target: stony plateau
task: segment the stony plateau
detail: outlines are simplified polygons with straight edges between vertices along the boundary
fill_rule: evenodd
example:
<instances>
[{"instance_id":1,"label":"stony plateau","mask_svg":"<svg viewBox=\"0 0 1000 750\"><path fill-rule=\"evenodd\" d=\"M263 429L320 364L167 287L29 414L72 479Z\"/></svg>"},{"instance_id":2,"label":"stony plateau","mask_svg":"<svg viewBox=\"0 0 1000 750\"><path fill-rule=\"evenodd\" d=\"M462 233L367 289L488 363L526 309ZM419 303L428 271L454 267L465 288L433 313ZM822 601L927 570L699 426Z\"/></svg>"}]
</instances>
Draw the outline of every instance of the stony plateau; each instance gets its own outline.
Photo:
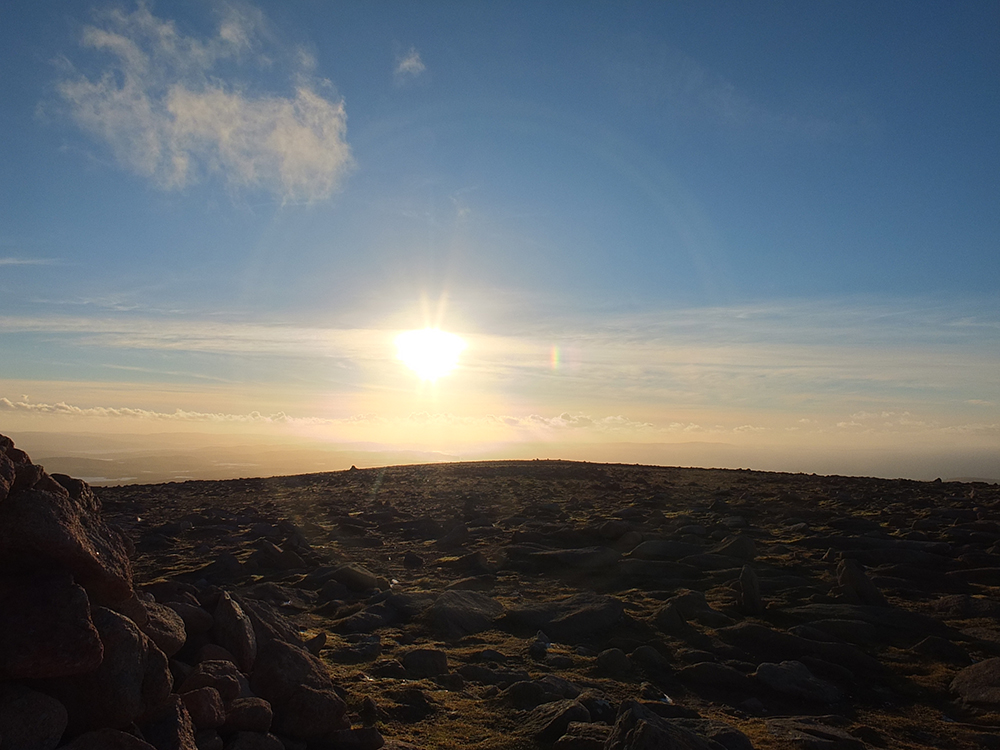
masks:
<instances>
[{"instance_id":1,"label":"stony plateau","mask_svg":"<svg viewBox=\"0 0 1000 750\"><path fill-rule=\"evenodd\" d=\"M1000 487L994 485L540 461L407 466L277 478L98 488L48 473L0 436L0 750L73 748L360 750L423 748L695 749L1000 748Z\"/></svg>"}]
</instances>

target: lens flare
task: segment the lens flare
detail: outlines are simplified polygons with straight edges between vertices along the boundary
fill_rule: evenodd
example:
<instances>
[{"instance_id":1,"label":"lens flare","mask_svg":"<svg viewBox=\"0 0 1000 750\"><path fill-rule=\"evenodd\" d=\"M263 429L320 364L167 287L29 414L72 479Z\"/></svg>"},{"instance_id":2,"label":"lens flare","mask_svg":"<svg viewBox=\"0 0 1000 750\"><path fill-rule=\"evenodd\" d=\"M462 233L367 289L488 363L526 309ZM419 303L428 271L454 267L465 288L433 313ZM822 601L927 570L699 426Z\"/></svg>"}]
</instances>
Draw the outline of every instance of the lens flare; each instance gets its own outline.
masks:
<instances>
[{"instance_id":1,"label":"lens flare","mask_svg":"<svg viewBox=\"0 0 1000 750\"><path fill-rule=\"evenodd\" d=\"M427 328L403 332L396 337L397 357L423 380L432 381L450 373L457 365L460 354L466 347L466 343L459 336L433 328Z\"/></svg>"}]
</instances>

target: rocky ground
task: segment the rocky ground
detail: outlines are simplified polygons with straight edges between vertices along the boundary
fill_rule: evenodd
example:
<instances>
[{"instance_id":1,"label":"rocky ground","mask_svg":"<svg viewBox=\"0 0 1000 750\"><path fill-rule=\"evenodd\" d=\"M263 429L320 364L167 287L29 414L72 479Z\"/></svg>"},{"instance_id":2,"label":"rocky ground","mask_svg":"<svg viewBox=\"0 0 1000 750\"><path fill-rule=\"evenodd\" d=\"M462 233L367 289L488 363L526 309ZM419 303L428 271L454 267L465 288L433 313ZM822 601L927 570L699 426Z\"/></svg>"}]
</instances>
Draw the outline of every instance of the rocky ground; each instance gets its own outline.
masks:
<instances>
[{"instance_id":1,"label":"rocky ground","mask_svg":"<svg viewBox=\"0 0 1000 750\"><path fill-rule=\"evenodd\" d=\"M275 478L92 489L67 475L49 475L0 435L0 750L359 750L433 748L604 750L745 750L775 748L1000 748L1000 486L539 461L410 466Z\"/></svg>"},{"instance_id":2,"label":"rocky ground","mask_svg":"<svg viewBox=\"0 0 1000 750\"><path fill-rule=\"evenodd\" d=\"M249 608L263 602L295 626L299 638L329 669L353 727L373 727L390 745L429 748L757 748L1000 748L1000 487L995 485L538 461L395 467L279 478L97 488L105 516L134 540L137 589L164 602L175 599L211 609L223 590ZM195 669L197 639L188 638L174 671Z\"/></svg>"}]
</instances>

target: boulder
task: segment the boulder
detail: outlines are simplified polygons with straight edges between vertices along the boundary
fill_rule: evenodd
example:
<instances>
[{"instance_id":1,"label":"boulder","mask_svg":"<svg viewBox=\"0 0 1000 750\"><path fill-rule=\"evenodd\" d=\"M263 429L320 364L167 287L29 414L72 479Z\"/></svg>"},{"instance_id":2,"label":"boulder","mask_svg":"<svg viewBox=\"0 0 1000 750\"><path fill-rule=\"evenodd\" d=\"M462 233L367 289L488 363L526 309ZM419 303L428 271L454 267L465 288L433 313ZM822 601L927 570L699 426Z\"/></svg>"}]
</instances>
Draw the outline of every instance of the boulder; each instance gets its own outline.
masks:
<instances>
[{"instance_id":1,"label":"boulder","mask_svg":"<svg viewBox=\"0 0 1000 750\"><path fill-rule=\"evenodd\" d=\"M252 690L270 703L274 712L274 731L305 740L321 740L333 731L348 728L345 719L346 705L337 693L323 662L301 647L274 640L260 649L250 682Z\"/></svg>"},{"instance_id":2,"label":"boulder","mask_svg":"<svg viewBox=\"0 0 1000 750\"><path fill-rule=\"evenodd\" d=\"M856 560L844 559L838 564L837 575L838 584L851 603L882 607L887 607L888 603L883 595L867 576Z\"/></svg>"},{"instance_id":3,"label":"boulder","mask_svg":"<svg viewBox=\"0 0 1000 750\"><path fill-rule=\"evenodd\" d=\"M728 557L735 558L745 562L749 562L755 559L757 555L756 545L751 537L740 534L736 534L723 540L718 546L711 550L711 553Z\"/></svg>"},{"instance_id":4,"label":"boulder","mask_svg":"<svg viewBox=\"0 0 1000 750\"><path fill-rule=\"evenodd\" d=\"M215 688L207 686L179 694L197 730L210 729L215 729L222 726L226 720L227 713L220 694Z\"/></svg>"},{"instance_id":5,"label":"boulder","mask_svg":"<svg viewBox=\"0 0 1000 750\"><path fill-rule=\"evenodd\" d=\"M176 692L185 693L209 687L217 691L223 702L228 702L240 697L244 690L245 679L235 664L229 661L221 660L207 660L199 663L183 681Z\"/></svg>"},{"instance_id":6,"label":"boulder","mask_svg":"<svg viewBox=\"0 0 1000 750\"><path fill-rule=\"evenodd\" d=\"M211 632L212 638L216 643L229 651L236 659L236 664L242 672L249 674L253 667L257 652L257 642L254 628L249 618L238 603L227 593L223 592L216 605L213 614L214 622Z\"/></svg>"},{"instance_id":7,"label":"boulder","mask_svg":"<svg viewBox=\"0 0 1000 750\"><path fill-rule=\"evenodd\" d=\"M277 737L269 733L265 734L257 732L242 731L236 733L225 746L225 750L285 750L287 746ZM199 743L199 750L201 746Z\"/></svg>"},{"instance_id":8,"label":"boulder","mask_svg":"<svg viewBox=\"0 0 1000 750\"><path fill-rule=\"evenodd\" d=\"M621 706L613 728L604 746L605 750L698 750L725 750L724 746L712 740L658 715L648 708L634 701L624 701Z\"/></svg>"},{"instance_id":9,"label":"boulder","mask_svg":"<svg viewBox=\"0 0 1000 750\"><path fill-rule=\"evenodd\" d=\"M184 702L179 695L173 694L165 702L150 712L142 724L142 734L158 750L198 750L195 741L195 728Z\"/></svg>"},{"instance_id":10,"label":"boulder","mask_svg":"<svg viewBox=\"0 0 1000 750\"><path fill-rule=\"evenodd\" d=\"M777 663L763 663L759 665L753 677L763 684L779 693L810 702L824 704L839 702L844 697L841 691L833 685L814 676L803 663L793 660Z\"/></svg>"},{"instance_id":11,"label":"boulder","mask_svg":"<svg viewBox=\"0 0 1000 750\"><path fill-rule=\"evenodd\" d=\"M442 593L434 602L426 612L427 619L433 630L439 635L446 638L457 638L490 629L495 621L504 611L504 606L491 597L475 591L465 590L449 590Z\"/></svg>"},{"instance_id":12,"label":"boulder","mask_svg":"<svg viewBox=\"0 0 1000 750\"><path fill-rule=\"evenodd\" d=\"M142 631L148 636L167 657L173 656L183 647L187 637L183 619L174 609L155 602L142 602L146 617L145 625L137 623Z\"/></svg>"},{"instance_id":13,"label":"boulder","mask_svg":"<svg viewBox=\"0 0 1000 750\"><path fill-rule=\"evenodd\" d=\"M67 725L68 718L66 708L57 700L47 695L17 684L0 684L0 747L21 750L52 750L58 745Z\"/></svg>"},{"instance_id":14,"label":"boulder","mask_svg":"<svg viewBox=\"0 0 1000 750\"><path fill-rule=\"evenodd\" d=\"M132 597L132 572L128 557L132 548L122 532L101 520L100 503L86 483L60 476L69 487L64 487L35 465L5 437L0 436L0 447L5 468L0 475L10 475L13 466L13 479L0 481L0 493L4 498L0 505L0 567L7 572L29 572L57 568L71 572L75 580L87 590L91 602L105 604Z\"/></svg>"},{"instance_id":15,"label":"boulder","mask_svg":"<svg viewBox=\"0 0 1000 750\"><path fill-rule=\"evenodd\" d=\"M539 742L550 743L554 742L563 736L571 722L590 722L591 718L588 710L578 700L566 699L542 704L531 711L522 724L522 729L528 734Z\"/></svg>"},{"instance_id":16,"label":"boulder","mask_svg":"<svg viewBox=\"0 0 1000 750\"><path fill-rule=\"evenodd\" d=\"M35 572L14 576L0 576L0 665L0 680L7 679L59 677L87 672L96 668L103 659L104 650L97 630L92 622L88 598L84 589L74 583L69 572Z\"/></svg>"},{"instance_id":17,"label":"boulder","mask_svg":"<svg viewBox=\"0 0 1000 750\"><path fill-rule=\"evenodd\" d=\"M509 610L497 623L505 628L518 631L536 631L541 630L553 637L563 641L572 642L609 631L622 621L624 610L622 602L614 597L587 592L583 592L559 601L531 604Z\"/></svg>"},{"instance_id":18,"label":"boulder","mask_svg":"<svg viewBox=\"0 0 1000 750\"><path fill-rule=\"evenodd\" d=\"M952 692L957 693L963 702L972 705L995 710L1000 707L1000 657L987 659L967 667L959 671L950 684Z\"/></svg>"},{"instance_id":19,"label":"boulder","mask_svg":"<svg viewBox=\"0 0 1000 750\"><path fill-rule=\"evenodd\" d=\"M421 648L410 651L403 655L401 661L408 674L415 678L432 677L447 674L449 670L447 653L438 649Z\"/></svg>"},{"instance_id":20,"label":"boulder","mask_svg":"<svg viewBox=\"0 0 1000 750\"><path fill-rule=\"evenodd\" d=\"M76 738L70 743L59 750L159 750L157 748L145 741L123 731L105 728L84 733Z\"/></svg>"},{"instance_id":21,"label":"boulder","mask_svg":"<svg viewBox=\"0 0 1000 750\"><path fill-rule=\"evenodd\" d=\"M166 656L143 634L131 620L106 608L95 608L92 617L104 647L104 657L99 667L88 673L40 681L40 688L59 699L68 710L68 730L71 735L94 729L123 727L136 720L148 711L164 703L170 694L172 679Z\"/></svg>"},{"instance_id":22,"label":"boulder","mask_svg":"<svg viewBox=\"0 0 1000 750\"><path fill-rule=\"evenodd\" d=\"M267 733L270 729L273 722L273 712L269 703L263 699L254 697L236 699L228 704L223 730L225 733L244 731Z\"/></svg>"},{"instance_id":23,"label":"boulder","mask_svg":"<svg viewBox=\"0 0 1000 750\"><path fill-rule=\"evenodd\" d=\"M761 616L765 610L765 606L761 596L759 580L753 569L748 565L744 565L741 571L738 582L738 595L737 602L740 609L746 616Z\"/></svg>"}]
</instances>

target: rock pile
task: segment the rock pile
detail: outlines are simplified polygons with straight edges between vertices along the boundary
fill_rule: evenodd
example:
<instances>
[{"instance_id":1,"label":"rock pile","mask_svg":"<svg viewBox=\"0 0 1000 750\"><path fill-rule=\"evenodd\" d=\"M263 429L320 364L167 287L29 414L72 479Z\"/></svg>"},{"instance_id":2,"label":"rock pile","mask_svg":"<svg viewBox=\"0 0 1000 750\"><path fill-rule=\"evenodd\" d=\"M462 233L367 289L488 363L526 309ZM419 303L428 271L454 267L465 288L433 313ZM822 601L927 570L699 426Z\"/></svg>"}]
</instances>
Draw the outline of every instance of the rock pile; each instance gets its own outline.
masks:
<instances>
[{"instance_id":1,"label":"rock pile","mask_svg":"<svg viewBox=\"0 0 1000 750\"><path fill-rule=\"evenodd\" d=\"M375 728L351 728L342 695L323 664L284 620L264 603L241 600L220 589L167 582L135 588L129 556L134 549L122 531L102 519L101 504L87 484L63 475L48 476L7 438L0 435L0 747L4 750L151 750L283 750L289 748L323 747L373 750L384 744Z\"/></svg>"}]
</instances>

